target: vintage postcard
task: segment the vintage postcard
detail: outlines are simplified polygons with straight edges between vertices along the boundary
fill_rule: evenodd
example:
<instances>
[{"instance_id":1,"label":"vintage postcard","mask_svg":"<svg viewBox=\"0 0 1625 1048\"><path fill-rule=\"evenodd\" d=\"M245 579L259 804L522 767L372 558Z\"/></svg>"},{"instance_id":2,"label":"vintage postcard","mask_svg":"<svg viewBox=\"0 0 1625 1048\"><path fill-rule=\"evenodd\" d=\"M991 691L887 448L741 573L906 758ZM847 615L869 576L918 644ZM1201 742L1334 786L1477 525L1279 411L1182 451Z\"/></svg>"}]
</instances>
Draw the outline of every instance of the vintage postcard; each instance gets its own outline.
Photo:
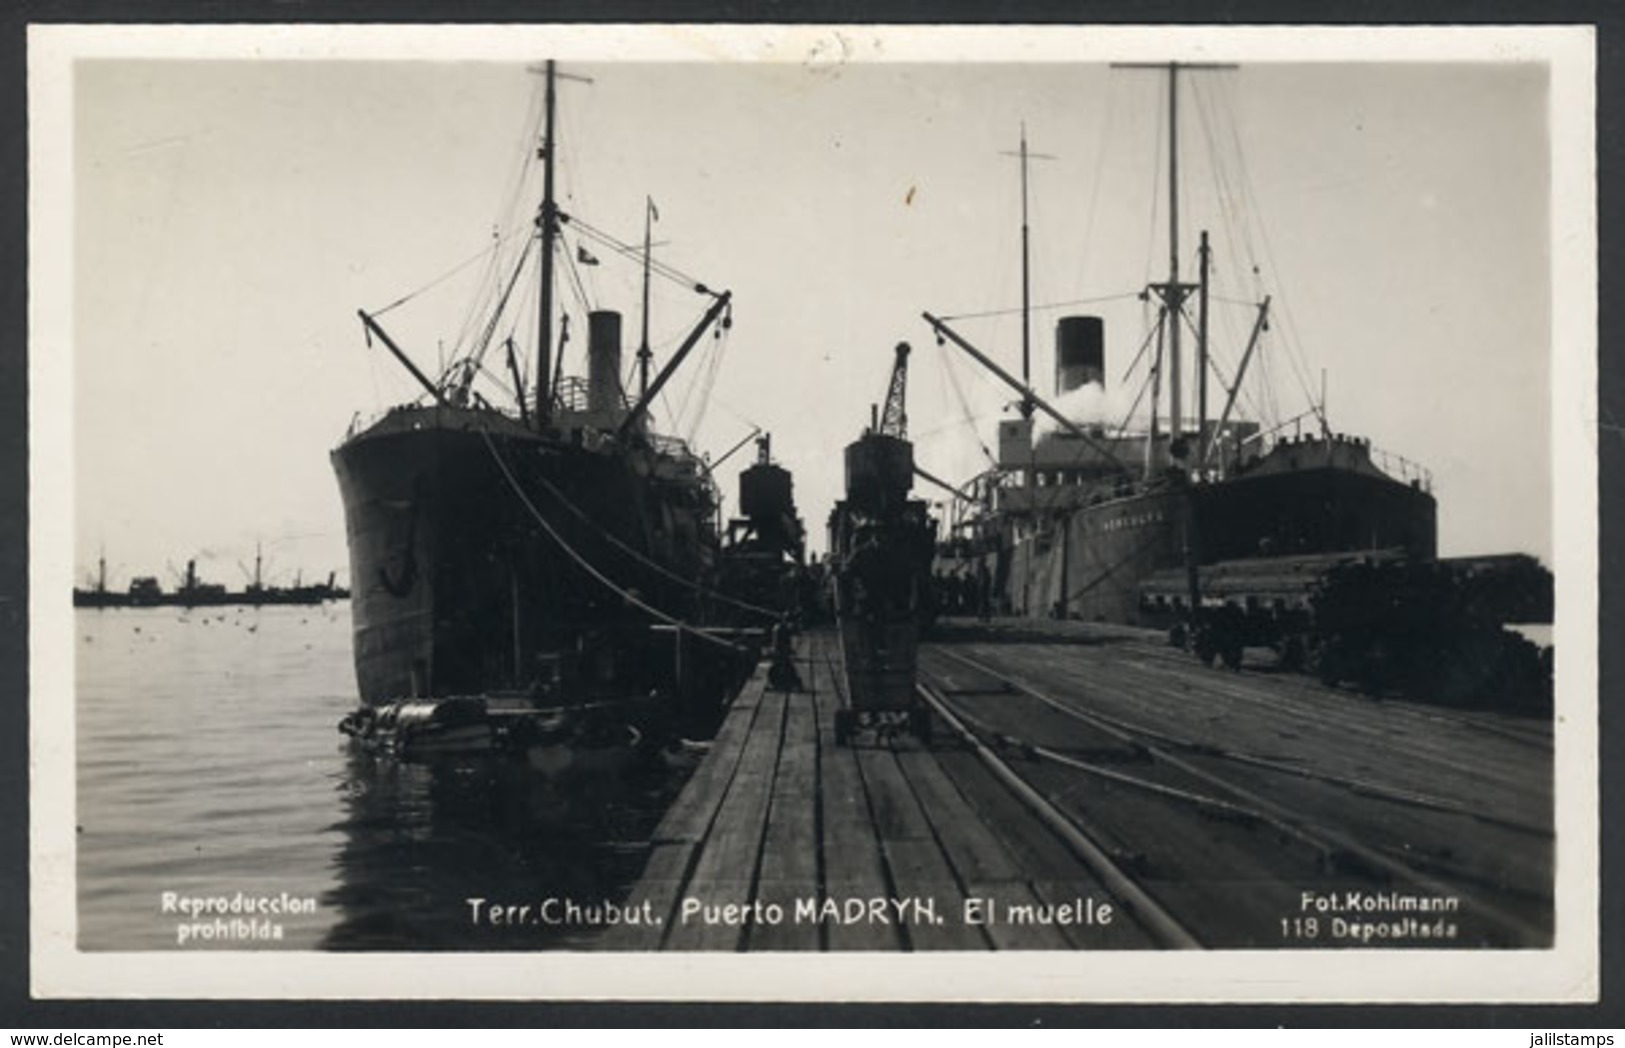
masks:
<instances>
[{"instance_id":1,"label":"vintage postcard","mask_svg":"<svg viewBox=\"0 0 1625 1048\"><path fill-rule=\"evenodd\" d=\"M33 991L38 997L355 998L1151 1002L1588 1002L1598 995L1595 40L1589 28L401 26L125 26L34 26L29 35Z\"/></svg>"}]
</instances>

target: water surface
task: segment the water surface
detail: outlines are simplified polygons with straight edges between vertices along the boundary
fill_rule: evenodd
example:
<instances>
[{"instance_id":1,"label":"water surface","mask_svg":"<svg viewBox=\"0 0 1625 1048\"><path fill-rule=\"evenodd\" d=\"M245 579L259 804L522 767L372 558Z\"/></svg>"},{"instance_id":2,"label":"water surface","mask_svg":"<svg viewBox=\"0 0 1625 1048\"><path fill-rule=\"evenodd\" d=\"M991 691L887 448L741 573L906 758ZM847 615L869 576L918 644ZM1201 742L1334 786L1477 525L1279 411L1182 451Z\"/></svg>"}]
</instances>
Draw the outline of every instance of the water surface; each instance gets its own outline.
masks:
<instances>
[{"instance_id":1,"label":"water surface","mask_svg":"<svg viewBox=\"0 0 1625 1048\"><path fill-rule=\"evenodd\" d=\"M85 950L197 949L503 949L592 947L589 932L475 927L469 919L468 897L527 901L563 895L584 901L622 898L642 864L649 835L687 768L671 760L630 777L574 783L551 782L517 762L477 760L416 764L352 753L335 725L355 703L347 604L312 606L76 610L79 946ZM311 912L235 915L165 913L165 893L223 901L310 900Z\"/></svg>"}]
</instances>

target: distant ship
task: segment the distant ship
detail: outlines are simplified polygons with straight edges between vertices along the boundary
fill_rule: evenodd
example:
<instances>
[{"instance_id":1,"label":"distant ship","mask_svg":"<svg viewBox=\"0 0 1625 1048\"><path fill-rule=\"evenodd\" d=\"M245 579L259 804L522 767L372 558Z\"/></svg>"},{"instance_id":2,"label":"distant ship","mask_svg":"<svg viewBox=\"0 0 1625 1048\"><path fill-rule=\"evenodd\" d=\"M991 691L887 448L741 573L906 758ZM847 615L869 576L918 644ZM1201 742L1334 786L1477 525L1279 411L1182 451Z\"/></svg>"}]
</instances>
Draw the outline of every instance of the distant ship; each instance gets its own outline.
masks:
<instances>
[{"instance_id":1,"label":"distant ship","mask_svg":"<svg viewBox=\"0 0 1625 1048\"><path fill-rule=\"evenodd\" d=\"M1284 666L1312 669L1330 684L1345 680L1450 701L1484 701L1549 710L1550 658L1502 627L1507 623L1551 621L1551 573L1527 555L1445 559L1437 557L1437 508L1428 472L1408 460L1378 451L1366 437L1332 430L1322 401L1271 428L1241 417L1237 400L1270 319L1271 297L1256 302L1246 343L1209 410L1210 244L1205 230L1198 241L1194 284L1181 276L1177 103L1183 66L1167 64L1168 180L1169 267L1165 278L1138 291L1156 317L1139 350L1149 367L1135 406L1149 405L1139 424L1072 417L1035 391L1030 378L1025 135L1023 131L1023 371L1017 379L939 316L923 314L937 336L978 360L1018 394L1016 417L999 420L994 466L954 492L954 517L935 563L937 601L949 614L996 614L1077 619L1166 628L1173 643L1190 648L1204 661L1240 666L1246 647L1273 646ZM1055 393L1058 400L1107 402L1103 320L1097 316L1066 316L1056 324ZM1195 334L1194 376L1180 354L1186 329ZM1183 397L1194 377L1194 418ZM1054 425L1042 433L1035 415Z\"/></svg>"},{"instance_id":2,"label":"distant ship","mask_svg":"<svg viewBox=\"0 0 1625 1048\"><path fill-rule=\"evenodd\" d=\"M156 576L137 576L132 578L126 591L109 590L106 580L106 558L99 557L97 579L91 587L73 589L73 606L93 608L171 606L182 607L215 606L311 605L346 599L349 590L335 584L336 572L330 572L324 583L304 584L297 580L292 586L267 585L260 578L260 559L257 553L254 579L241 590L230 590L222 584L204 582L199 578L195 560L188 561L185 575L173 591L165 591Z\"/></svg>"},{"instance_id":3,"label":"distant ship","mask_svg":"<svg viewBox=\"0 0 1625 1048\"><path fill-rule=\"evenodd\" d=\"M360 313L370 343L376 337L411 372L424 394L349 433L331 456L343 502L350 555L355 668L361 701L368 706L468 697L517 699L524 708L589 707L637 719L676 717L688 723L714 717L728 681L749 654L717 628L718 495L707 464L682 441L652 431L647 413L662 388L708 332L719 338L731 324L731 295L690 279L681 283L704 303L703 314L653 379L648 341L649 215L643 245L644 331L632 390L623 385L622 316L606 309L587 312L586 377L564 376L561 366L570 317L554 316L555 262L566 230L578 237L570 263L597 264L580 238L594 233L594 248L636 259L640 254L561 210L555 196L555 64L545 66L545 120L539 154L544 166L541 203L517 266L503 279L481 343L433 381L418 368L372 314ZM510 304L528 263L535 263L534 366L526 377L514 339L504 342L511 403L499 407L474 386L483 355Z\"/></svg>"},{"instance_id":4,"label":"distant ship","mask_svg":"<svg viewBox=\"0 0 1625 1048\"><path fill-rule=\"evenodd\" d=\"M1270 317L1268 295L1255 308L1251 334L1218 413L1209 411L1209 246L1207 232L1200 234L1195 284L1181 278L1177 113L1181 66L1171 63L1167 69L1169 109L1169 269L1165 279L1143 288L1142 299L1157 305L1155 327L1141 347L1150 362L1140 398L1149 404L1149 420L1132 432L1128 422L1076 421L1034 392L1027 372L1017 381L938 317L925 314L938 336L971 353L1019 392L1018 417L999 421L995 467L970 486L971 513L961 513L946 567L956 575L986 579L982 600L1004 613L1137 623L1150 617L1142 584L1160 572L1187 573L1194 588L1199 566L1237 559L1395 551L1427 560L1436 554L1436 505L1426 472L1400 458L1378 454L1365 438L1333 431L1320 404L1285 426L1269 429L1237 415L1238 395ZM1105 393L1104 321L1097 316L1067 316L1055 325L1055 395L1062 399L1088 387ZM1182 358L1182 334L1195 330L1195 405L1184 401L1191 364ZM1039 434L1034 416L1041 412L1055 427Z\"/></svg>"}]
</instances>

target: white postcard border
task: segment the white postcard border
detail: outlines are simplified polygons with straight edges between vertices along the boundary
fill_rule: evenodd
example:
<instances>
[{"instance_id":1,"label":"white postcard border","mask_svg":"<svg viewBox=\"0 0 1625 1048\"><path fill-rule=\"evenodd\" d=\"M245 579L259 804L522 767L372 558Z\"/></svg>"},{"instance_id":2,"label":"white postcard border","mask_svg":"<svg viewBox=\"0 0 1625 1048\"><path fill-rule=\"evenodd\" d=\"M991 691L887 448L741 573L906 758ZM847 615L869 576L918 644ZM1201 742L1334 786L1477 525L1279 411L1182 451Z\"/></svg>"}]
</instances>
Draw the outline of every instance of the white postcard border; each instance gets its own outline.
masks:
<instances>
[{"instance_id":1,"label":"white postcard border","mask_svg":"<svg viewBox=\"0 0 1625 1048\"><path fill-rule=\"evenodd\" d=\"M1356 28L1274 27L978 27L426 26L36 26L30 28L30 598L31 962L33 993L40 997L582 1000L1212 1002L1580 1002L1598 994L1597 606L1595 32L1589 27ZM87 953L76 950L75 817L71 564L73 431L71 266L73 62L88 57L529 61L544 53L567 60L856 62L865 61L1086 62L1107 59L1333 62L1535 62L1551 69L1554 521L1558 662L1556 947L1543 951L1220 951L1209 953L792 955L296 953Z\"/></svg>"}]
</instances>

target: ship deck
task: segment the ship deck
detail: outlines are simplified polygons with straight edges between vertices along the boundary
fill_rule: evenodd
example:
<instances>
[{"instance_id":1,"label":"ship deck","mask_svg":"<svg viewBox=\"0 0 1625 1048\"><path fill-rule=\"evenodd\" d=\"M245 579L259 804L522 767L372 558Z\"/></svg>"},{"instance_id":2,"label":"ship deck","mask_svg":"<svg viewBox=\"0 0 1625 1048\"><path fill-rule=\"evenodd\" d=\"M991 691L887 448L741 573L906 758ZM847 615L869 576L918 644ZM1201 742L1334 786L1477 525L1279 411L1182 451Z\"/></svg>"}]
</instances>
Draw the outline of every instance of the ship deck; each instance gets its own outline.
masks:
<instances>
[{"instance_id":1,"label":"ship deck","mask_svg":"<svg viewBox=\"0 0 1625 1048\"><path fill-rule=\"evenodd\" d=\"M1447 908L1426 916L1429 937L1450 925L1449 941L1404 941L1411 946L1535 946L1549 944L1553 922L1553 771L1551 723L1376 699L1259 667L1238 673L1202 667L1151 632L1077 622L958 623L920 650L921 679L974 736L960 737L940 713L930 742L907 736L839 746L833 727L844 689L836 634L815 630L797 638L803 691L771 691L764 665L739 694L710 750L659 826L631 903L648 903L656 923L612 928L606 949L695 951L984 950L1368 945L1332 931L1411 919L1391 910L1411 899ZM1344 903L1377 907L1376 914L1349 912Z\"/></svg>"}]
</instances>

